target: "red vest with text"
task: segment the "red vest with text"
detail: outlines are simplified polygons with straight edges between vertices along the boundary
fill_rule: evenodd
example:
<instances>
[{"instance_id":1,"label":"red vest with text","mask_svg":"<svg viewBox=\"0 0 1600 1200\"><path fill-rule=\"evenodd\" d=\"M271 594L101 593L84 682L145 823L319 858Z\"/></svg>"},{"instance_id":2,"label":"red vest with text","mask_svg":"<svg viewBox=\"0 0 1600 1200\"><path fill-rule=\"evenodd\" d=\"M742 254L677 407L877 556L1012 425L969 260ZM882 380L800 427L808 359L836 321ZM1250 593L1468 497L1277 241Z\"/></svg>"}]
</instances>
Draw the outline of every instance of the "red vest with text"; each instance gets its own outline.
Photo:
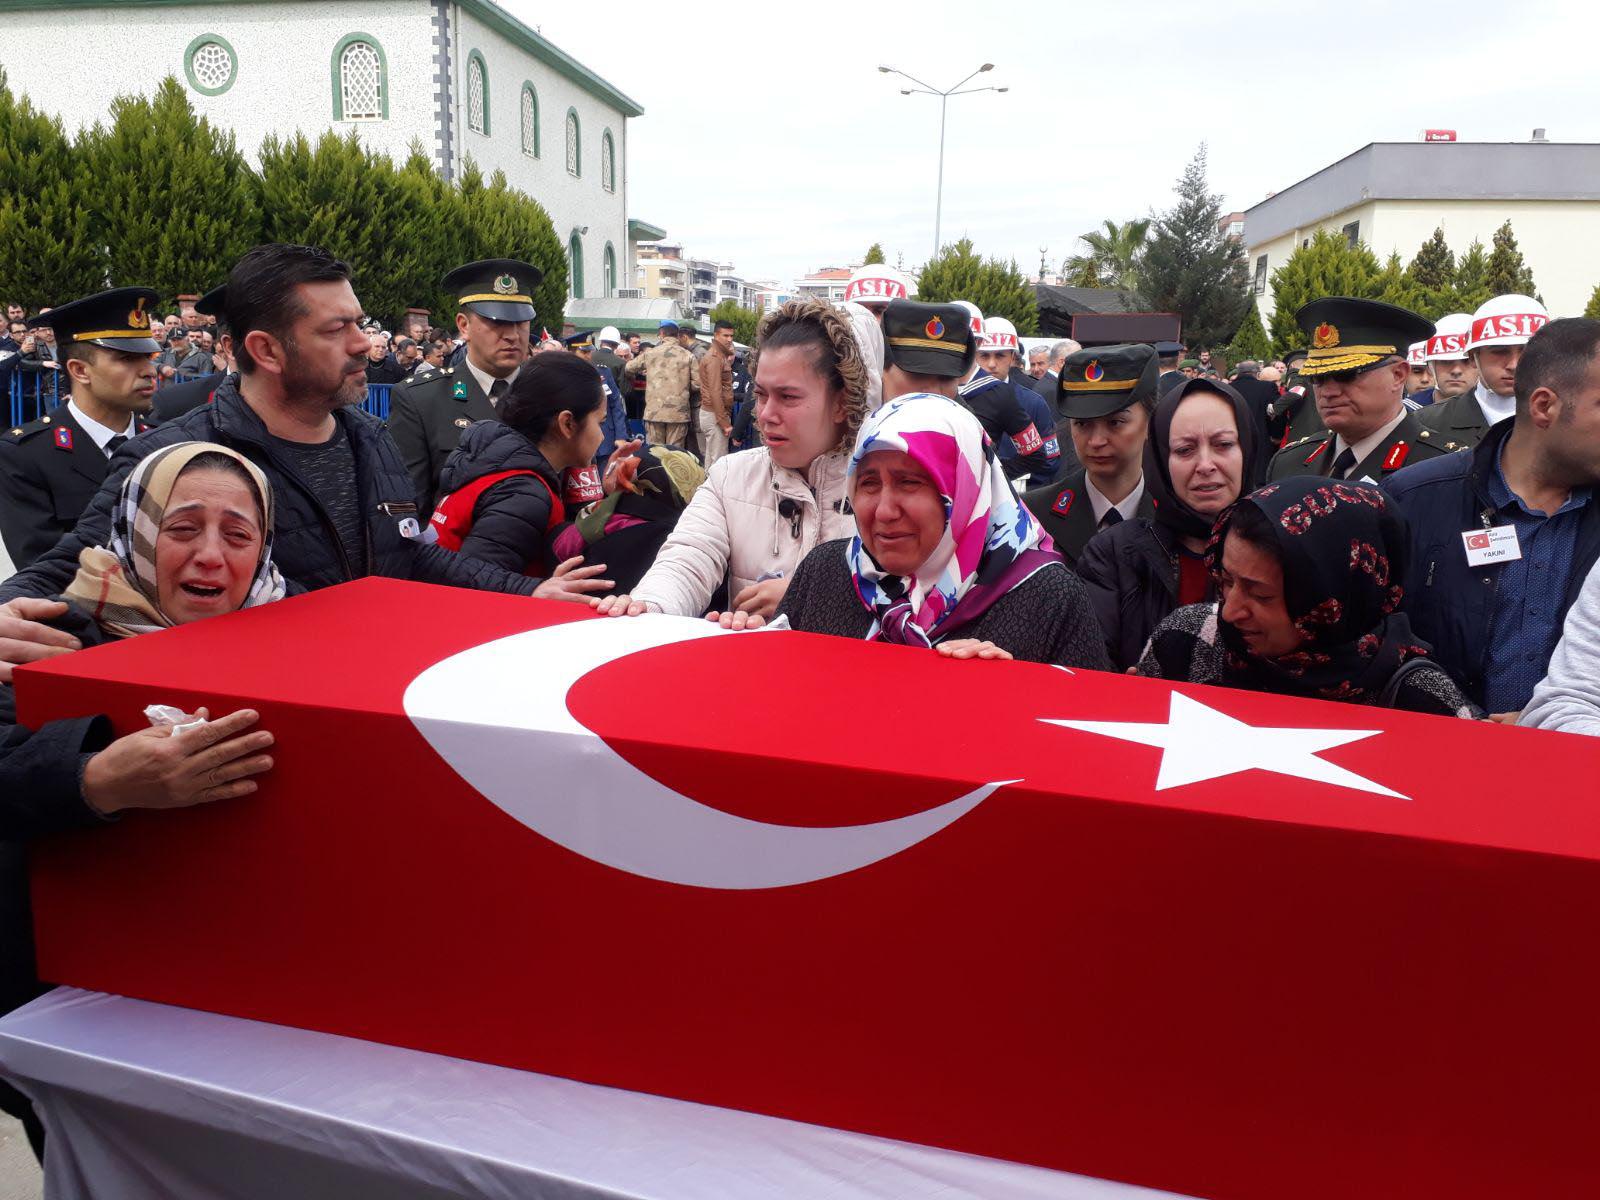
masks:
<instances>
[{"instance_id":1,"label":"red vest with text","mask_svg":"<svg viewBox=\"0 0 1600 1200\"><path fill-rule=\"evenodd\" d=\"M498 482L514 476L531 476L550 494L551 508L544 532L548 535L565 521L564 503L549 487L548 483L537 472L527 469L513 469L484 475L439 499L429 522L439 546L457 553L472 528L476 505L481 495ZM544 562L531 562L524 567L523 574L532 577L540 577L549 573Z\"/></svg>"}]
</instances>

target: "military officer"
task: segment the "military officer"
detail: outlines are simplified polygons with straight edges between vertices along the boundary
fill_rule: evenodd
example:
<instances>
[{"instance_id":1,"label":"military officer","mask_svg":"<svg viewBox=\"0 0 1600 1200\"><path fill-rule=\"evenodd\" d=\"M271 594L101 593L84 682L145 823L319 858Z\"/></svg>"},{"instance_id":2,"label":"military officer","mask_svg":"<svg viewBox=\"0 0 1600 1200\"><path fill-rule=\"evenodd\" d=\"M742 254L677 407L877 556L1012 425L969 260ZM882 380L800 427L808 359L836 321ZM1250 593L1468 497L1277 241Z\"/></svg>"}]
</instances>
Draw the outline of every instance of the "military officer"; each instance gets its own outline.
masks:
<instances>
[{"instance_id":1,"label":"military officer","mask_svg":"<svg viewBox=\"0 0 1600 1200\"><path fill-rule=\"evenodd\" d=\"M17 569L25 568L71 530L108 473L108 461L121 445L148 427L141 417L152 409L157 370L152 357L161 349L151 332L150 311L159 295L153 289L132 287L111 290L56 307L29 320L29 328L48 327L54 332L71 398L55 410L0 436L0 534Z\"/></svg>"},{"instance_id":2,"label":"military officer","mask_svg":"<svg viewBox=\"0 0 1600 1200\"><path fill-rule=\"evenodd\" d=\"M644 411L647 439L651 444L683 449L687 448L692 415L691 384L695 371L695 356L681 344L679 327L676 321L661 321L656 345L625 365L624 374L629 381L643 374L646 388Z\"/></svg>"},{"instance_id":3,"label":"military officer","mask_svg":"<svg viewBox=\"0 0 1600 1200\"><path fill-rule=\"evenodd\" d=\"M1075 352L1065 359L1058 377L1056 407L1067 423L1080 464L1055 483L1025 493L1023 499L1069 564L1074 563L1091 537L1100 530L1134 517L1153 517L1154 509L1143 480L1143 453L1151 415L1159 393L1161 375L1157 349L1141 344L1099 346Z\"/></svg>"},{"instance_id":4,"label":"military officer","mask_svg":"<svg viewBox=\"0 0 1600 1200\"><path fill-rule=\"evenodd\" d=\"M1404 466L1446 453L1446 439L1423 428L1402 398L1409 370L1406 358L1409 345L1434 333L1433 323L1407 309L1374 300L1332 297L1311 301L1296 313L1296 322L1311 338L1311 346L1300 375L1314 385L1316 409L1326 429L1285 445L1268 464L1267 481L1308 474L1376 483Z\"/></svg>"},{"instance_id":5,"label":"military officer","mask_svg":"<svg viewBox=\"0 0 1600 1200\"><path fill-rule=\"evenodd\" d=\"M581 331L562 340L574 355L594 367L606 391L606 407L601 421L602 441L596 456L596 463L603 475L609 457L620 443L627 443L630 439L623 396L619 385L610 369L598 363L595 335Z\"/></svg>"},{"instance_id":6,"label":"military officer","mask_svg":"<svg viewBox=\"0 0 1600 1200\"><path fill-rule=\"evenodd\" d=\"M457 365L394 385L388 424L416 488L419 512L431 512L444 462L457 445L463 431L474 422L489 419L528 356L530 326L536 315L530 293L542 281L542 272L530 263L508 259L489 259L462 265L445 276L443 283L458 296L457 328L467 351Z\"/></svg>"},{"instance_id":7,"label":"military officer","mask_svg":"<svg viewBox=\"0 0 1600 1200\"><path fill-rule=\"evenodd\" d=\"M1523 347L1550 320L1544 306L1532 297L1510 294L1489 299L1468 319L1467 330L1459 350L1471 365L1475 378L1472 388L1462 387L1452 398L1441 398L1422 415L1422 423L1436 438L1442 436L1467 449L1476 447L1492 425L1515 415L1514 377ZM1453 321L1456 313L1440 322Z\"/></svg>"}]
</instances>

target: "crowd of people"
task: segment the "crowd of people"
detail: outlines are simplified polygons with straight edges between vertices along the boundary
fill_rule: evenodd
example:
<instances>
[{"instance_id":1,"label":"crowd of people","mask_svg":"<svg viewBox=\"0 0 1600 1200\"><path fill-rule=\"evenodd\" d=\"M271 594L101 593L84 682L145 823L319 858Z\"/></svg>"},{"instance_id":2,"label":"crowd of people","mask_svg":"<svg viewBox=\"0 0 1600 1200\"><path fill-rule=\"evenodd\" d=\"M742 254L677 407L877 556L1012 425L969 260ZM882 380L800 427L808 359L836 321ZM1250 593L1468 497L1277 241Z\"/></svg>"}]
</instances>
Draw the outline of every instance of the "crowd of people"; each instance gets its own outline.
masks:
<instances>
[{"instance_id":1,"label":"crowd of people","mask_svg":"<svg viewBox=\"0 0 1600 1200\"><path fill-rule=\"evenodd\" d=\"M35 994L22 843L47 830L101 825L128 807L173 807L246 795L271 768L271 737L251 711L221 715L184 734L154 729L117 738L103 716L20 727L9 688L12 668L374 574L568 601L620 620L664 612L748 630L779 619L798 631L917 647L955 659L1012 659L1600 734L1600 323L1549 317L1531 297L1507 296L1438 324L1381 302L1325 297L1297 314L1307 346L1277 363L1224 365L1176 344L1024 347L1010 323L965 305L875 293L839 306L798 299L767 313L748 356L723 324L705 341L667 322L650 345L609 328L554 340L537 327L537 268L509 258L466 264L445 280L460 299L454 332L392 338L370 327L345 265L311 246L265 245L248 252L190 318L154 318L155 291L124 287L20 318L32 362L48 356L63 380L60 407L0 437L0 529L20 571L0 588L0 792L5 799L0 1007ZM157 381L193 377L205 394L163 412ZM358 406L374 380L395 389L387 423Z\"/></svg>"}]
</instances>

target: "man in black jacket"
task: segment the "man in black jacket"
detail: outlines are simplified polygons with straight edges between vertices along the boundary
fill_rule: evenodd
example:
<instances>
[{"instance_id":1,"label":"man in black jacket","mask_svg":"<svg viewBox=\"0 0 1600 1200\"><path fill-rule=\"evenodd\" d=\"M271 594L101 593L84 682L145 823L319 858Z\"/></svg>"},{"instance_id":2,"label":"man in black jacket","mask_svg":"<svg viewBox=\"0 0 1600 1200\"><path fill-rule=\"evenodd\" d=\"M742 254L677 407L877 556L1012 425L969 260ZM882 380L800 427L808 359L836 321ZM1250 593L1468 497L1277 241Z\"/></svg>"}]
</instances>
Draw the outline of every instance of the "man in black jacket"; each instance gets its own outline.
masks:
<instances>
[{"instance_id":1,"label":"man in black jacket","mask_svg":"<svg viewBox=\"0 0 1600 1200\"><path fill-rule=\"evenodd\" d=\"M1568 610L1600 555L1600 503L1592 494L1600 479L1600 321L1576 318L1551 322L1529 340L1516 372L1514 416L1496 423L1473 451L1450 454L1402 471L1382 483L1409 523L1409 562L1404 576L1405 608L1417 636L1431 644L1434 659L1451 672L1471 699L1496 714L1514 713L1524 707L1546 670Z\"/></svg>"},{"instance_id":2,"label":"man in black jacket","mask_svg":"<svg viewBox=\"0 0 1600 1200\"><path fill-rule=\"evenodd\" d=\"M60 592L74 575L81 548L105 544L123 480L136 462L163 446L186 440L214 441L238 450L266 472L276 496L274 559L290 585L307 591L371 574L577 601L609 588L596 567L558 573L543 582L458 556L420 540L426 517L417 512L410 475L382 423L355 406L365 394L366 335L358 328L362 313L345 265L317 248L276 244L254 248L236 265L227 282L226 305L241 377L219 384L212 403L130 441L116 453L106 480L73 531L31 567L0 587L0 682L10 681L12 665L71 650L70 639L35 620L59 615L62 606L43 600Z\"/></svg>"}]
</instances>

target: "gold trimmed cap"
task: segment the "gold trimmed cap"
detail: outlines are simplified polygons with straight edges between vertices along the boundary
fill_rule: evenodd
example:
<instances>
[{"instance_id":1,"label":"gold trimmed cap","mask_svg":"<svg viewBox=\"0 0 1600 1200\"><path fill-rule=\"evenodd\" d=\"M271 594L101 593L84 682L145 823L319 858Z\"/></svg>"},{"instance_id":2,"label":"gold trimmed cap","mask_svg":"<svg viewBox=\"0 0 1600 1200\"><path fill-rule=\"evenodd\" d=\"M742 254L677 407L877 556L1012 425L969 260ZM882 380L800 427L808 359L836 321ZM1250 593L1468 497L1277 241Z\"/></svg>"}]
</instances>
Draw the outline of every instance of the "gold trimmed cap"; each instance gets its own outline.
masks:
<instances>
[{"instance_id":1,"label":"gold trimmed cap","mask_svg":"<svg viewBox=\"0 0 1600 1200\"><path fill-rule=\"evenodd\" d=\"M1156 347L1144 344L1121 344L1086 348L1070 354L1063 362L1057 380L1057 407L1061 415L1071 419L1088 420L1106 416L1142 401L1155 402L1161 372Z\"/></svg>"},{"instance_id":2,"label":"gold trimmed cap","mask_svg":"<svg viewBox=\"0 0 1600 1200\"><path fill-rule=\"evenodd\" d=\"M542 272L530 263L508 259L489 259L466 264L453 270L444 277L443 285L457 295L459 307L491 320L503 322L532 322L536 317L531 293L542 281Z\"/></svg>"},{"instance_id":3,"label":"gold trimmed cap","mask_svg":"<svg viewBox=\"0 0 1600 1200\"><path fill-rule=\"evenodd\" d=\"M882 321L886 363L895 365L908 373L958 379L963 378L971 368L977 349L967 310L958 304L936 304L895 298L884 309Z\"/></svg>"},{"instance_id":4,"label":"gold trimmed cap","mask_svg":"<svg viewBox=\"0 0 1600 1200\"><path fill-rule=\"evenodd\" d=\"M1296 312L1296 324L1310 338L1308 354L1298 373L1312 379L1320 376L1366 370L1394 357L1405 359L1410 345L1433 336L1435 328L1432 322L1409 309L1375 300L1328 296L1305 305Z\"/></svg>"},{"instance_id":5,"label":"gold trimmed cap","mask_svg":"<svg viewBox=\"0 0 1600 1200\"><path fill-rule=\"evenodd\" d=\"M47 326L54 330L58 344L87 343L129 353L152 354L161 351L161 344L153 337L151 314L159 295L154 289L139 287L126 287L109 290L55 307L28 320L28 328Z\"/></svg>"}]
</instances>

